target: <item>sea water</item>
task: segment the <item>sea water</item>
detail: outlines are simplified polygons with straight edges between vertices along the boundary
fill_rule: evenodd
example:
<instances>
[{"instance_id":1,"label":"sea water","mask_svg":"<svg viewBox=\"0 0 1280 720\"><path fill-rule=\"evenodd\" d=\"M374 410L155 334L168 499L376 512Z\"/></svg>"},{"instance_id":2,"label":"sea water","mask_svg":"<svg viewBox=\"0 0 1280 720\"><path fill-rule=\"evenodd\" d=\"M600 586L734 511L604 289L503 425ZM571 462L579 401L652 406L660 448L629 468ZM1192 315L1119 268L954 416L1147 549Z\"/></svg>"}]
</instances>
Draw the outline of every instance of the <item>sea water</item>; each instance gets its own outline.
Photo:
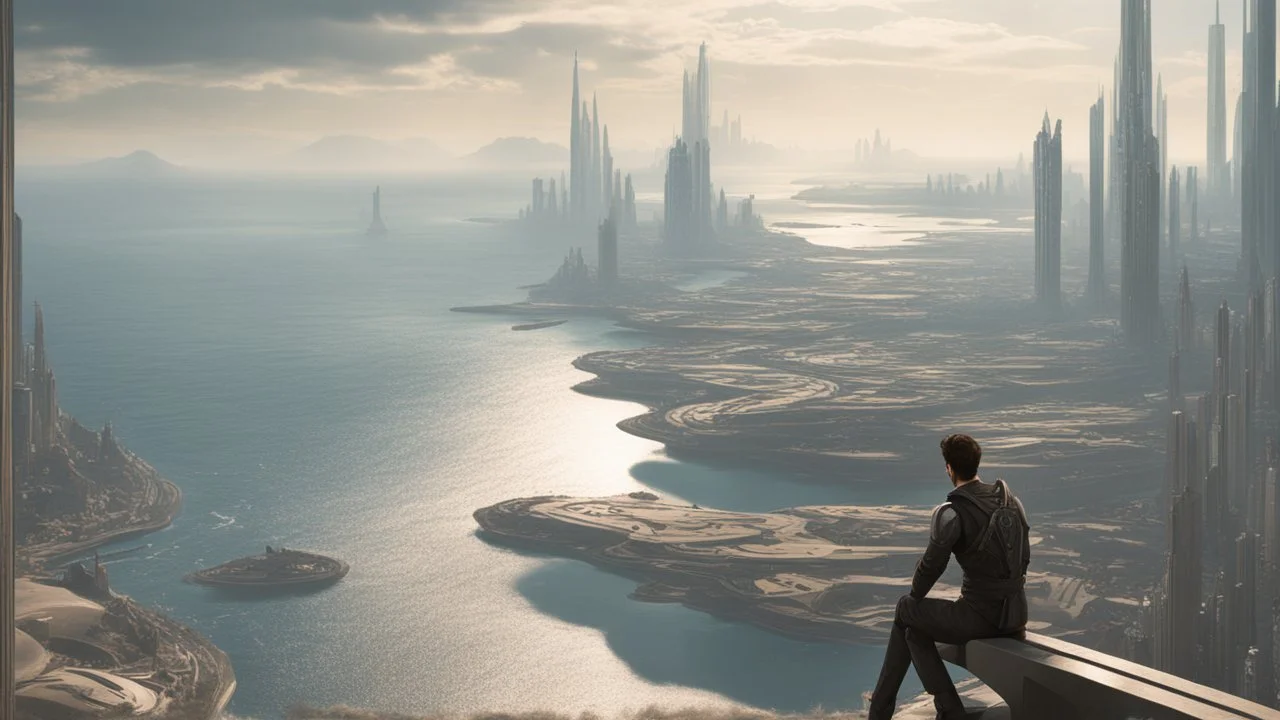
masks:
<instances>
[{"instance_id":1,"label":"sea water","mask_svg":"<svg viewBox=\"0 0 1280 720\"><path fill-rule=\"evenodd\" d=\"M106 182L19 176L17 203L25 223L26 333L31 335L30 301L41 302L61 406L93 428L109 422L123 442L184 490L184 511L170 529L116 547L150 543L150 548L109 561L112 587L195 627L230 655L240 684L229 709L238 716L279 717L291 703L342 704L399 712L531 710L616 712L648 706L745 705L791 711L858 708L878 669L882 648L799 642L674 605L629 600L636 583L578 562L490 547L475 536L474 509L506 499L541 494L600 495L647 489L671 499L730 509L759 510L823 502L923 502L925 498L801 484L783 474L744 471L670 460L656 443L629 436L614 426L644 407L576 394L571 386L591 377L571 367L574 357L590 351L641 347L656 340L600 320L579 319L535 332L511 332L514 319L449 312L451 306L516 301L556 269L568 243L529 238L511 226L470 220L512 215L527 195L527 180L474 177L326 181L289 178L183 178L160 181ZM332 554L350 563L350 575L332 588L304 596L238 601L180 581L187 572L262 551L267 544ZM373 183L380 182L387 237L364 237ZM734 280L735 274L690 279L690 288ZM919 690L912 675L903 693Z\"/></svg>"}]
</instances>

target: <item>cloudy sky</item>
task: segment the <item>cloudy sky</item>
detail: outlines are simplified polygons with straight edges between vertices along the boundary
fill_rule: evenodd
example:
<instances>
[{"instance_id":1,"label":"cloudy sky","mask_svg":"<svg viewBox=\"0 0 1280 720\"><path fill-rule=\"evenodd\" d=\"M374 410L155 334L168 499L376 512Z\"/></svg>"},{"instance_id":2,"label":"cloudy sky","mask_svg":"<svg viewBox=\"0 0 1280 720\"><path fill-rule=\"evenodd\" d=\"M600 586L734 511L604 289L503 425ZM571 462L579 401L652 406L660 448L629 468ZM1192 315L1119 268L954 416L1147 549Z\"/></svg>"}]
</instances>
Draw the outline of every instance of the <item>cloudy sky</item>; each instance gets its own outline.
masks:
<instances>
[{"instance_id":1,"label":"cloudy sky","mask_svg":"<svg viewBox=\"0 0 1280 720\"><path fill-rule=\"evenodd\" d=\"M1117 0L179 0L16 0L19 161L26 162L119 155L142 147L187 165L234 161L297 147L329 134L360 134L386 139L428 137L452 153L466 153L498 137L519 135L566 143L572 52L581 58L584 90L595 90L615 144L638 149L662 145L679 122L681 68L692 65L699 41L707 41L712 59L713 117L741 113L745 134L781 146L844 149L879 127L899 146L937 157L1005 157L1029 148L1044 111L1063 118L1068 157L1087 157L1087 113L1100 85L1110 86L1120 20ZM1204 163L1207 27L1214 13L1213 0L1157 0L1153 21L1155 63L1170 96L1171 161ZM1229 110L1240 84L1240 5L1228 2L1221 17L1227 26Z\"/></svg>"}]
</instances>

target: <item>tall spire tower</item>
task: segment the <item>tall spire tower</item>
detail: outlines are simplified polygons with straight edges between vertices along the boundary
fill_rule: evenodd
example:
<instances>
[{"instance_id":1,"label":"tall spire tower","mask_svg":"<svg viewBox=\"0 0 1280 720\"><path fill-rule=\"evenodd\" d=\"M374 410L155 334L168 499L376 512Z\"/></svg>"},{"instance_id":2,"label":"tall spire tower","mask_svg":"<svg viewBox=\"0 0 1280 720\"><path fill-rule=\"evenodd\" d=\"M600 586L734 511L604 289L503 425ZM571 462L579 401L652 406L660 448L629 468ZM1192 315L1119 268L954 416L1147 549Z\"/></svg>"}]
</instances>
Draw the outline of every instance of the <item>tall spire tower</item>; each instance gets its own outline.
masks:
<instances>
[{"instance_id":1,"label":"tall spire tower","mask_svg":"<svg viewBox=\"0 0 1280 720\"><path fill-rule=\"evenodd\" d=\"M697 77L697 136L694 140L709 141L710 125L710 81L706 42L700 44Z\"/></svg>"},{"instance_id":2,"label":"tall spire tower","mask_svg":"<svg viewBox=\"0 0 1280 720\"><path fill-rule=\"evenodd\" d=\"M1206 151L1207 189L1209 197L1219 199L1230 195L1230 180L1227 173L1226 156L1226 131L1225 42L1225 27L1220 20L1220 6L1216 6L1214 24L1209 27L1208 54L1207 142Z\"/></svg>"},{"instance_id":3,"label":"tall spire tower","mask_svg":"<svg viewBox=\"0 0 1280 720\"><path fill-rule=\"evenodd\" d=\"M1037 302L1047 308L1056 309L1061 303L1060 273L1061 263L1062 162L1061 120L1054 128L1046 111L1040 132L1036 137L1034 148L1035 238L1035 290Z\"/></svg>"},{"instance_id":4,"label":"tall spire tower","mask_svg":"<svg viewBox=\"0 0 1280 720\"><path fill-rule=\"evenodd\" d=\"M590 208L592 224L596 224L600 216L601 201L602 161L600 127L597 100L593 92L591 122L591 135L592 161L590 170L589 193L588 207Z\"/></svg>"},{"instance_id":5,"label":"tall spire tower","mask_svg":"<svg viewBox=\"0 0 1280 720\"><path fill-rule=\"evenodd\" d=\"M575 51L573 67L571 117L569 196L570 198L569 215L572 221L579 221L583 215L581 196L583 190L581 129L579 111L580 100L578 62L577 54Z\"/></svg>"},{"instance_id":6,"label":"tall spire tower","mask_svg":"<svg viewBox=\"0 0 1280 720\"><path fill-rule=\"evenodd\" d=\"M1104 252L1105 217L1104 212L1104 178L1106 125L1105 94L1100 88L1097 102L1090 108L1090 159L1089 192L1090 230L1088 294L1091 301L1100 302L1105 299L1106 287Z\"/></svg>"},{"instance_id":7,"label":"tall spire tower","mask_svg":"<svg viewBox=\"0 0 1280 720\"><path fill-rule=\"evenodd\" d=\"M387 229L380 214L380 186L375 188L372 199L372 220L366 234L370 236L381 236L387 234Z\"/></svg>"},{"instance_id":8,"label":"tall spire tower","mask_svg":"<svg viewBox=\"0 0 1280 720\"><path fill-rule=\"evenodd\" d=\"M1159 145L1152 132L1152 61L1150 37L1151 0L1122 0L1121 45L1121 87L1118 95L1120 135L1118 151L1123 163L1121 178L1122 309L1121 326L1127 340L1138 345L1150 345L1158 339L1161 331L1158 284L1159 273L1161 176Z\"/></svg>"}]
</instances>

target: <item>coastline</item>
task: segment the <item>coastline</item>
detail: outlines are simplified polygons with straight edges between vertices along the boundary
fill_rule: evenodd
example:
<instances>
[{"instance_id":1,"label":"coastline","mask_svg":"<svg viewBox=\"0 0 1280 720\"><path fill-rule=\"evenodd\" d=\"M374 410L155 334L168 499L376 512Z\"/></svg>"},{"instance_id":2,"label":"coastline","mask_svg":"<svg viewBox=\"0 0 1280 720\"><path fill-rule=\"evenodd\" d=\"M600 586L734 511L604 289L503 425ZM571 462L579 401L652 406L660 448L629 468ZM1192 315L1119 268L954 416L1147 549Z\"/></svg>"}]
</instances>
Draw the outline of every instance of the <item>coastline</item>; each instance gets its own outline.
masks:
<instances>
[{"instance_id":1,"label":"coastline","mask_svg":"<svg viewBox=\"0 0 1280 720\"><path fill-rule=\"evenodd\" d=\"M1045 463L1045 456L1059 457L1073 466L1068 478L1081 490L1074 507L1123 503L1149 495L1151 487L1145 478L1159 454L1152 450L1159 435L1150 362L1126 352L1086 307L1071 308L1051 324L1021 301L1022 284L1008 281L1024 258L985 268L966 258L1010 255L1009 243L1022 229L972 235L956 228L896 246L849 249L817 246L789 233L768 232L733 246L732 256L653 260L654 242L639 240L627 245L649 274L716 267L744 273L731 283L698 291L655 295L617 307L527 301L452 310L512 316L599 316L654 338L653 344L637 350L587 352L572 360L573 367L595 376L572 386L579 394L643 404L648 410L616 423L627 434L663 444L673 455L735 467L768 467L821 484L914 483L932 467L914 448L931 447L946 427L967 427L991 440L994 466L1014 471L1020 493L1041 506L1063 508L1061 463ZM964 359L927 373L919 370L916 359L941 345L960 345L952 352ZM902 284L935 272L950 273L960 263L965 274L919 288ZM1055 405L1039 402L1038 387L1068 399ZM971 273L986 292L968 291ZM763 318L752 315L760 307L778 307ZM1047 435L1036 424L1062 428ZM1078 347L1063 351L1063 339Z\"/></svg>"},{"instance_id":2,"label":"coastline","mask_svg":"<svg viewBox=\"0 0 1280 720\"><path fill-rule=\"evenodd\" d=\"M907 591L918 552L927 538L929 509L898 506L858 507L822 506L784 509L768 513L740 513L666 503L643 493L604 498L540 497L509 500L475 511L479 537L498 546L577 559L639 583L631 598L647 602L673 602L727 621L744 622L799 641L862 644L882 642L891 624L896 599ZM1079 531L1072 522L1044 522L1033 536L1039 568L1028 580L1028 598L1034 610L1036 631L1104 645L1114 640L1101 625L1112 625L1127 614L1128 607L1115 603L1094 603L1085 581L1071 575ZM954 597L960 591L951 571L936 585L931 597ZM1119 554L1117 562L1137 566L1146 561L1142 548ZM1138 531L1157 542L1160 529L1153 525Z\"/></svg>"},{"instance_id":3,"label":"coastline","mask_svg":"<svg viewBox=\"0 0 1280 720\"><path fill-rule=\"evenodd\" d=\"M733 258L657 259L658 268L731 267L745 276L699 292L674 293L616 308L614 320L621 327L648 333L655 343L636 350L601 350L578 355L571 364L594 376L573 386L580 394L641 404L647 410L616 423L623 432L662 444L668 456L732 468L777 469L800 481L839 485L916 483L932 469L933 454L911 450L936 447L937 435L955 427L984 437L991 477L1007 475L1038 514L1038 526L1053 542L1036 548L1038 630L1117 653L1142 597L1154 581L1163 542L1154 494L1160 486L1162 384L1151 381L1165 370L1119 344L1102 308L1068 302L1061 314L1048 318L1027 303L1030 253L1016 242L1029 231L1004 219L976 234L959 228L928 232L906 244L849 249L814 245L790 233L770 232L735 247ZM637 551L635 538L590 526L590 519L549 518L533 509L541 503L575 499L548 497L516 499L475 511L479 537L498 545L581 560L639 583L631 597L648 602L675 602L726 620L746 622L798 640L849 643L879 642L912 570L910 564L869 583L865 577L828 590L827 597L862 608L857 619L837 618L793 600L755 594L756 580L741 562L691 565L681 547L652 542ZM466 311L520 315L605 314L599 306L556 305L533 300ZM905 547L913 563L928 536L888 527L882 535ZM638 240L626 246L651 273L657 244ZM918 364L942 345L951 350L940 367L922 371Z\"/></svg>"},{"instance_id":4,"label":"coastline","mask_svg":"<svg viewBox=\"0 0 1280 720\"><path fill-rule=\"evenodd\" d=\"M139 654L139 648L163 640L170 644L175 651L161 654L168 666L168 691L178 693L165 716L218 720L238 686L233 667L227 654L199 632L108 588L105 570L93 594L105 598L102 630L122 657ZM144 460L113 441L102 443L102 435L84 428L67 417L62 449L67 453L83 452L97 442L108 449L103 463L88 469L96 476L90 481L94 488L112 487L128 499L105 511L104 519L127 520L75 541L55 540L19 545L16 560L23 576L44 574L49 567L115 541L146 535L170 527L181 511L183 496L178 485L164 478ZM56 519L55 528L80 521L75 516ZM140 659L134 659L125 668L136 667Z\"/></svg>"},{"instance_id":5,"label":"coastline","mask_svg":"<svg viewBox=\"0 0 1280 720\"><path fill-rule=\"evenodd\" d=\"M36 563L41 567L50 564L55 564L70 557L114 542L142 536L168 528L181 513L182 497L181 489L174 483L165 479L160 479L158 493L168 498L168 502L158 502L148 509L159 509L165 514L161 519L134 526L109 531L96 536L68 543L47 543L18 547L19 554L29 562Z\"/></svg>"}]
</instances>

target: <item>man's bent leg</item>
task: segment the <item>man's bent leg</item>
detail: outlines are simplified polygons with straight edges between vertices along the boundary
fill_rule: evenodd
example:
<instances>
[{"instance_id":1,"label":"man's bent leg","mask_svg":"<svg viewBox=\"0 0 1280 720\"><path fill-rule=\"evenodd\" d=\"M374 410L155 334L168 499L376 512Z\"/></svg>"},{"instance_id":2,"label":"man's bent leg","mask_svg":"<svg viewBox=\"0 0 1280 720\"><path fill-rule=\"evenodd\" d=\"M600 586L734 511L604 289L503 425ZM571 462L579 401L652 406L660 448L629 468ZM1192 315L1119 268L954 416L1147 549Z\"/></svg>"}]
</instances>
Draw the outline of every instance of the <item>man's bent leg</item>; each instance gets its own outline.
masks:
<instances>
[{"instance_id":1,"label":"man's bent leg","mask_svg":"<svg viewBox=\"0 0 1280 720\"><path fill-rule=\"evenodd\" d=\"M917 600L907 595L900 600L897 614L907 629L905 639L918 675L927 692L934 696L934 703L940 717L963 717L963 704L939 654L935 642L962 644L971 639L992 636L997 630L962 601L950 601L935 599Z\"/></svg>"},{"instance_id":2,"label":"man's bent leg","mask_svg":"<svg viewBox=\"0 0 1280 720\"><path fill-rule=\"evenodd\" d=\"M963 718L964 713L963 703L939 654L934 638L920 629L908 628L906 638L912 661L926 691L933 695L935 708L939 718Z\"/></svg>"},{"instance_id":3,"label":"man's bent leg","mask_svg":"<svg viewBox=\"0 0 1280 720\"><path fill-rule=\"evenodd\" d=\"M898 693L908 668L911 663L911 656L907 643L905 633L905 628L896 613L881 671L870 701L868 720L889 720L895 711Z\"/></svg>"}]
</instances>

